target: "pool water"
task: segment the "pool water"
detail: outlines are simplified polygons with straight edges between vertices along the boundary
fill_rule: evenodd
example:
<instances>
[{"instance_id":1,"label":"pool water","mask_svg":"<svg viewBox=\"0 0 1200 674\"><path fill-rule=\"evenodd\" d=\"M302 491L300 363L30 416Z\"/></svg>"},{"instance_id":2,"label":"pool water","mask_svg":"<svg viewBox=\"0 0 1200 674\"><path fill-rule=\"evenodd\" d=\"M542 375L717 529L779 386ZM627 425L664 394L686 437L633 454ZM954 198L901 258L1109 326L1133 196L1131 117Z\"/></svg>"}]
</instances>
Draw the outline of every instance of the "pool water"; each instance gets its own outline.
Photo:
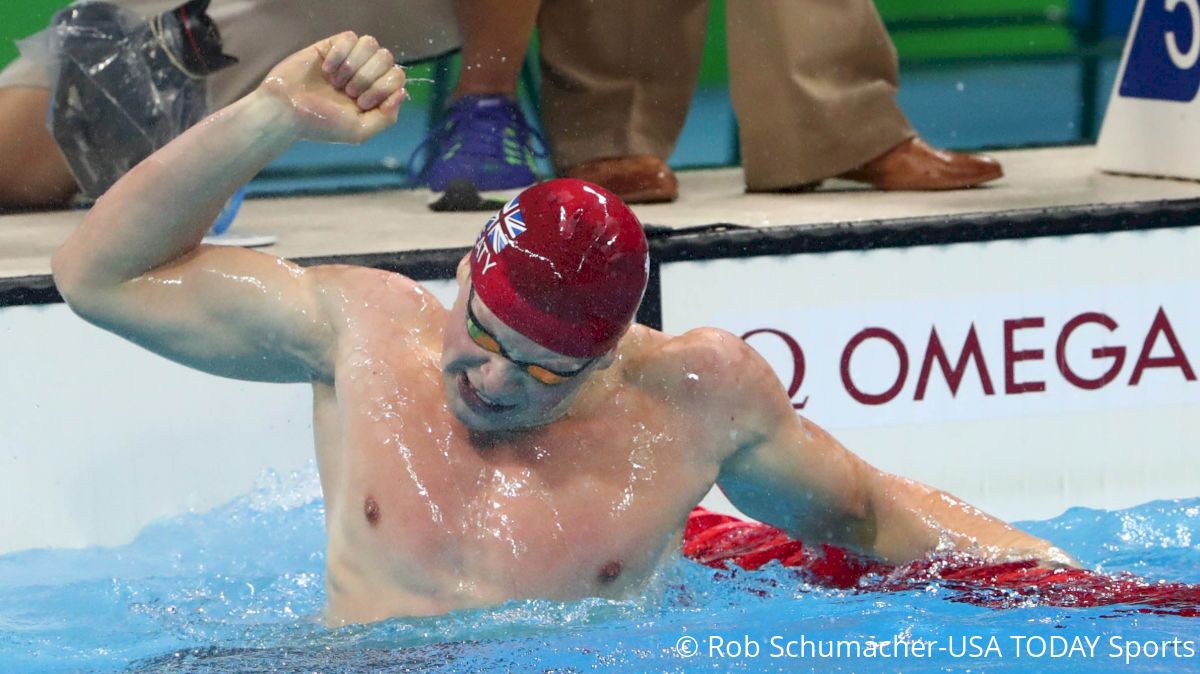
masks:
<instances>
[{"instance_id":1,"label":"pool water","mask_svg":"<svg viewBox=\"0 0 1200 674\"><path fill-rule=\"evenodd\" d=\"M816 669L837 672L1126 672L1200 671L1200 619L1140 612L1129 605L1086 609L1029 605L1000 611L948 600L953 593L937 584L906 592L858 593L807 587L793 571L772 565L755 572L713 570L680 557L660 571L642 596L630 600L516 601L494 608L330 630L318 621L324 598L323 510L315 470L264 478L253 492L211 512L174 517L149 526L132 544L114 548L26 551L0 557L0 672L99 671L178 672L510 672L789 671ZM1200 583L1200 500L1157 501L1120 512L1075 508L1052 520L1022 523L1025 529L1058 542L1094 570L1129 571L1151 578Z\"/></svg>"}]
</instances>

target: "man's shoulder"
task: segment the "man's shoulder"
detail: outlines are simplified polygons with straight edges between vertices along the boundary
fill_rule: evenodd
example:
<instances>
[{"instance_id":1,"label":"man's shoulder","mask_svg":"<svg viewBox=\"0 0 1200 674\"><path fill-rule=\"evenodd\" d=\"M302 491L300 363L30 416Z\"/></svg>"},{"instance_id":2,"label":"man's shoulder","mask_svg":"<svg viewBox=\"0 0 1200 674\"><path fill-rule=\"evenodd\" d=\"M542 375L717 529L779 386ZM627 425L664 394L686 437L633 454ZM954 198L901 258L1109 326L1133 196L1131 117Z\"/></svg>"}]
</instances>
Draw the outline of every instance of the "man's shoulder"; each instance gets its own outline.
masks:
<instances>
[{"instance_id":1,"label":"man's shoulder","mask_svg":"<svg viewBox=\"0 0 1200 674\"><path fill-rule=\"evenodd\" d=\"M694 391L710 397L732 387L741 388L746 375L757 377L773 375L757 353L743 340L728 331L707 327L694 329L674 336L642 327L638 337L640 356L638 360L640 375L643 381L666 388L670 391Z\"/></svg>"},{"instance_id":2,"label":"man's shoulder","mask_svg":"<svg viewBox=\"0 0 1200 674\"><path fill-rule=\"evenodd\" d=\"M665 335L660 350L660 356L666 359L693 364L698 366L702 365L710 369L721 366L730 357L735 357L750 347L736 335L722 329L710 327L701 327L690 330L679 335Z\"/></svg>"},{"instance_id":3,"label":"man's shoulder","mask_svg":"<svg viewBox=\"0 0 1200 674\"><path fill-rule=\"evenodd\" d=\"M321 265L309 269L307 273L311 274L313 286L331 316L347 319L357 316L385 316L392 320L418 319L422 315L445 310L439 300L424 286L411 278L394 272L353 265Z\"/></svg>"},{"instance_id":4,"label":"man's shoulder","mask_svg":"<svg viewBox=\"0 0 1200 674\"><path fill-rule=\"evenodd\" d=\"M711 447L717 461L723 461L749 438L760 437L781 420L793 416L790 400L770 365L746 342L734 334L716 328L699 328L674 336L646 329L635 337L639 346L631 373L641 389L653 398L666 403L667 407L686 416L697 434L720 430Z\"/></svg>"},{"instance_id":5,"label":"man's shoulder","mask_svg":"<svg viewBox=\"0 0 1200 674\"><path fill-rule=\"evenodd\" d=\"M307 271L314 276L314 282L322 293L351 301L373 303L381 302L411 304L422 306L441 305L431 292L420 283L399 273L362 266L333 264L312 267Z\"/></svg>"}]
</instances>

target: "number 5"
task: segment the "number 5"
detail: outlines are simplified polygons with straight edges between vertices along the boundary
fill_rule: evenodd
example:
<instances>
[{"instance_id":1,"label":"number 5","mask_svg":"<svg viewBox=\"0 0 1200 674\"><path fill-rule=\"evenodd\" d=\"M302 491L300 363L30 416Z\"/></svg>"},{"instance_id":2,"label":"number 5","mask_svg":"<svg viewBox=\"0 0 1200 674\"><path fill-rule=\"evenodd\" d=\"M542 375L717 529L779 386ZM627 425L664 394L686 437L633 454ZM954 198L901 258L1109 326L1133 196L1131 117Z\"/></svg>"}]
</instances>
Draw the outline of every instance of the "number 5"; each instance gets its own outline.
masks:
<instances>
[{"instance_id":1,"label":"number 5","mask_svg":"<svg viewBox=\"0 0 1200 674\"><path fill-rule=\"evenodd\" d=\"M1165 36L1166 47L1170 57L1175 66L1182 70L1188 70L1195 66L1200 55L1200 5L1197 0L1165 0L1165 7L1168 12L1173 12L1178 5L1182 4L1188 9L1191 25L1191 39L1186 53L1181 52L1176 41L1175 31L1166 31Z\"/></svg>"}]
</instances>

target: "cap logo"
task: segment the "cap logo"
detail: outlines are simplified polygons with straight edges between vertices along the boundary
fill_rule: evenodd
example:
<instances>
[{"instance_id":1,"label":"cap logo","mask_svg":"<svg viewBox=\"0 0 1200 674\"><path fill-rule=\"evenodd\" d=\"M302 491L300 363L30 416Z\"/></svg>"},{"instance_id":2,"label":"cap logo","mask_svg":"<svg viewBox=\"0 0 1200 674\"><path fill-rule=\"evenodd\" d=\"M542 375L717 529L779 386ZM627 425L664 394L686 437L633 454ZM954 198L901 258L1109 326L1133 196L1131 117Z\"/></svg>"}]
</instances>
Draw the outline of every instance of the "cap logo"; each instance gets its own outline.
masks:
<instances>
[{"instance_id":1,"label":"cap logo","mask_svg":"<svg viewBox=\"0 0 1200 674\"><path fill-rule=\"evenodd\" d=\"M518 204L519 196L512 199L487 221L474 246L474 254L476 262L481 263L480 274L486 274L488 270L496 265L493 259L527 229L523 215Z\"/></svg>"}]
</instances>

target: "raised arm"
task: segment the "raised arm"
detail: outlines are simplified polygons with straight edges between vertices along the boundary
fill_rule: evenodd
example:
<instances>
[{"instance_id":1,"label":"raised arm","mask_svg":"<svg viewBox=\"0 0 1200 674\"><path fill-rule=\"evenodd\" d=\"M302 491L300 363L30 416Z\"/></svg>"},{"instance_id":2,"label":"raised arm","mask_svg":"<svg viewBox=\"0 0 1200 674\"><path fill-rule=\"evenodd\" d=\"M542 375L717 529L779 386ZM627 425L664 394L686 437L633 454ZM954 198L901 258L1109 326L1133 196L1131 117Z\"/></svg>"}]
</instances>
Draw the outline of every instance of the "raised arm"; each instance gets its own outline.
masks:
<instances>
[{"instance_id":1,"label":"raised arm","mask_svg":"<svg viewBox=\"0 0 1200 674\"><path fill-rule=\"evenodd\" d=\"M223 204L247 180L299 139L360 143L394 122L404 94L404 74L373 38L343 33L301 50L278 64L254 92L207 118L137 165L97 201L82 223L55 254L52 263L56 284L70 306L85 319L182 364L225 376L268 381L305 381L329 375L334 331L325 308L328 270L305 270L285 260L245 249L203 246L200 241Z\"/></svg>"},{"instance_id":2,"label":"raised arm","mask_svg":"<svg viewBox=\"0 0 1200 674\"><path fill-rule=\"evenodd\" d=\"M898 564L936 552L960 552L992 561L1036 559L1049 566L1077 565L1070 555L1041 539L1025 533L936 488L876 469L844 447L826 431L796 415L783 389L767 363L742 341L728 341L730 352L722 361L739 365L726 371L726 389L739 392L726 400L742 442L724 458L717 483L736 506L750 516L779 527L807 542L831 542Z\"/></svg>"}]
</instances>

